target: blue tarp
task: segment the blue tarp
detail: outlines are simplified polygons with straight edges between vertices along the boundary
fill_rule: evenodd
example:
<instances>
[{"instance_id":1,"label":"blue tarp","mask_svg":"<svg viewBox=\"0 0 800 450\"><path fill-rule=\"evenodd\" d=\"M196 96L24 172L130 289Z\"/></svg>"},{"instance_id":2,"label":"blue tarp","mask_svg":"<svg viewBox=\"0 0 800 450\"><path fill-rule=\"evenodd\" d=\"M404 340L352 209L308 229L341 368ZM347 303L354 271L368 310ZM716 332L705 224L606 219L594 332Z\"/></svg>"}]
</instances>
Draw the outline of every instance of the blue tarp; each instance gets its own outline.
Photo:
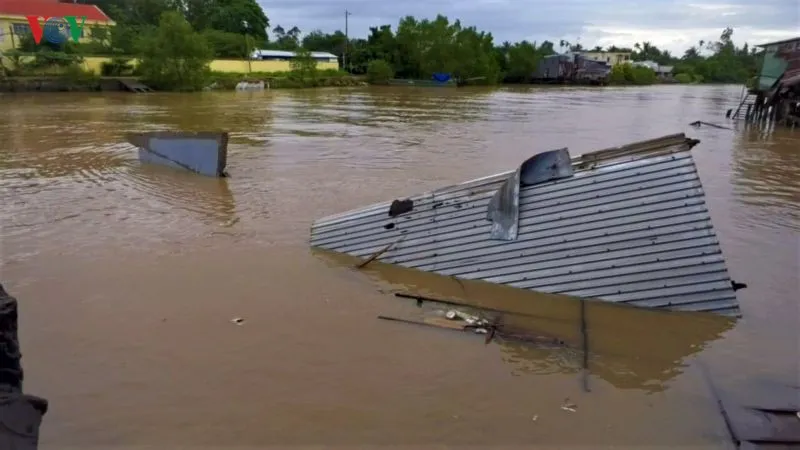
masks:
<instances>
[{"instance_id":1,"label":"blue tarp","mask_svg":"<svg viewBox=\"0 0 800 450\"><path fill-rule=\"evenodd\" d=\"M435 73L431 76L435 81L442 82L446 82L450 81L451 77L451 74L447 73Z\"/></svg>"}]
</instances>

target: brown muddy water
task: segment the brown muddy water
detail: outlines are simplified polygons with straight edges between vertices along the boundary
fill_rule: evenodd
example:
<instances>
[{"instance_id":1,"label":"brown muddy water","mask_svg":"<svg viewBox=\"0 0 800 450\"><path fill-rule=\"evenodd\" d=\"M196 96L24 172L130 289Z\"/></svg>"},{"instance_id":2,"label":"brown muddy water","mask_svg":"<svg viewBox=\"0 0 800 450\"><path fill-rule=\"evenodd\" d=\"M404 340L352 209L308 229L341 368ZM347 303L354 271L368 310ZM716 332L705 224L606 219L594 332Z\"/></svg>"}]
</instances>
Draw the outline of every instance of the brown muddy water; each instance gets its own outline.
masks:
<instances>
[{"instance_id":1,"label":"brown muddy water","mask_svg":"<svg viewBox=\"0 0 800 450\"><path fill-rule=\"evenodd\" d=\"M725 391L739 396L799 382L800 131L696 128L687 125L696 120L721 123L741 92L738 86L662 86L624 89L510 89L486 90L342 89L182 95L5 95L0 98L0 181L2 205L2 280L20 301L26 390L52 402L42 430L43 448L280 448L321 445L345 448L373 448L380 445L497 448L639 446L725 448L729 441L721 417L698 368L701 361ZM591 392L582 392L579 359L570 350L483 343L481 338L375 320L380 313L413 318L415 305L386 293L406 285L454 296L443 281L378 265L364 273L307 248L309 226L315 218L513 168L533 153L567 145L573 154L682 131L703 141L693 150L731 276L750 287L739 292L744 318L734 324L708 318L679 320L664 314L599 312L589 326L606 355L592 358ZM135 150L123 141L124 132L156 130L230 130L229 180L215 180L137 163ZM538 299L505 292L479 294L534 305ZM577 406L574 412L560 408L567 398ZM230 322L235 316L246 319L240 327Z\"/></svg>"}]
</instances>

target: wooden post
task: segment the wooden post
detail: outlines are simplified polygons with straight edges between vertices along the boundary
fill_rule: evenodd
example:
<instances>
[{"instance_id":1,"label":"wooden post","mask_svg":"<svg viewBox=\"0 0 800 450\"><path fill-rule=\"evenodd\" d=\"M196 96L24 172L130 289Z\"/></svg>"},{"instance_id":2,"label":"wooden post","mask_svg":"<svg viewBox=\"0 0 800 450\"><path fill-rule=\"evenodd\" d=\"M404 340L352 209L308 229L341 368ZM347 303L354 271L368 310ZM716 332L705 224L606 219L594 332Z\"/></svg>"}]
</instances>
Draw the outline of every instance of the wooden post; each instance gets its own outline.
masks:
<instances>
[{"instance_id":1,"label":"wooden post","mask_svg":"<svg viewBox=\"0 0 800 450\"><path fill-rule=\"evenodd\" d=\"M18 320L17 301L6 292L0 283L0 449L34 450L38 449L39 430L42 419L48 408L48 402L44 399L23 394L22 390L23 378L23 373L20 362L21 357L17 332Z\"/></svg>"}]
</instances>

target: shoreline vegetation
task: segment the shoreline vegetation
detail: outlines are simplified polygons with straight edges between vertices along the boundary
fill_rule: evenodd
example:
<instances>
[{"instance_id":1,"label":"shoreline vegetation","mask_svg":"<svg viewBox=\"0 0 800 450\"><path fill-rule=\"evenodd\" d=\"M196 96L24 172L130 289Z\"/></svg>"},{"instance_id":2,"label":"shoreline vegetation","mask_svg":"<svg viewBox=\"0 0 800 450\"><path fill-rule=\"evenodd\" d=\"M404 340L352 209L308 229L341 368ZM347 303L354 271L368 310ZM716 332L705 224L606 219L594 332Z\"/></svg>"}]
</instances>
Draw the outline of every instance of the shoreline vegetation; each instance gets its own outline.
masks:
<instances>
[{"instance_id":1,"label":"shoreline vegetation","mask_svg":"<svg viewBox=\"0 0 800 450\"><path fill-rule=\"evenodd\" d=\"M757 73L758 56L754 47L736 47L731 39L734 30L726 27L717 41L697 43L678 58L646 41L631 48L611 47L590 49L565 41L523 42L495 44L491 34L438 15L434 20L403 17L394 31L390 25L371 27L369 37L347 39L340 30L330 34L315 30L302 37L297 26L287 30L277 24L268 36L269 19L255 0L151 0L147 2L130 2L123 0L85 0L80 3L94 4L104 10L118 25L109 28L93 27L90 42L36 45L31 36L21 36L19 48L5 53L0 61L0 90L101 90L105 79L116 77L135 77L155 90L172 91L231 90L240 82L265 82L271 89L337 86L384 85L393 79L431 79L432 74L443 72L478 85L530 84L538 64L548 55L570 51L631 52L631 61L653 61L661 65L673 66L673 83L748 83ZM271 49L297 52L290 71L271 73L213 73L208 66L213 59L244 59L255 49ZM608 85L646 85L662 83L651 69L625 64L613 65ZM318 70L310 51L325 51L339 56L341 64L346 49L346 70ZM98 74L84 69L84 57L109 56ZM42 89L42 81L51 88ZM29 85L32 79L40 84Z\"/></svg>"}]
</instances>

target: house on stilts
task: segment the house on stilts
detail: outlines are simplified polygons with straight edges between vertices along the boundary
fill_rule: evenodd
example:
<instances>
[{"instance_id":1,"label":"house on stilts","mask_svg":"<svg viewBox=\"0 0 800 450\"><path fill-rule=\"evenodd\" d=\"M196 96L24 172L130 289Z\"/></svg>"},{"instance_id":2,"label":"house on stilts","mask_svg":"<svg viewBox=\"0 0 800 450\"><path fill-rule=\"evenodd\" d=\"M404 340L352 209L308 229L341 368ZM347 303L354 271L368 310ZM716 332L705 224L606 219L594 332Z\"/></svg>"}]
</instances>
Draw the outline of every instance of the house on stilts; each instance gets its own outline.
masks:
<instances>
[{"instance_id":1,"label":"house on stilts","mask_svg":"<svg viewBox=\"0 0 800 450\"><path fill-rule=\"evenodd\" d=\"M727 116L736 119L743 119L753 122L771 122L775 124L793 125L800 125L800 36L790 39L761 45L763 58L759 74L743 96L736 110L729 110Z\"/></svg>"}]
</instances>

